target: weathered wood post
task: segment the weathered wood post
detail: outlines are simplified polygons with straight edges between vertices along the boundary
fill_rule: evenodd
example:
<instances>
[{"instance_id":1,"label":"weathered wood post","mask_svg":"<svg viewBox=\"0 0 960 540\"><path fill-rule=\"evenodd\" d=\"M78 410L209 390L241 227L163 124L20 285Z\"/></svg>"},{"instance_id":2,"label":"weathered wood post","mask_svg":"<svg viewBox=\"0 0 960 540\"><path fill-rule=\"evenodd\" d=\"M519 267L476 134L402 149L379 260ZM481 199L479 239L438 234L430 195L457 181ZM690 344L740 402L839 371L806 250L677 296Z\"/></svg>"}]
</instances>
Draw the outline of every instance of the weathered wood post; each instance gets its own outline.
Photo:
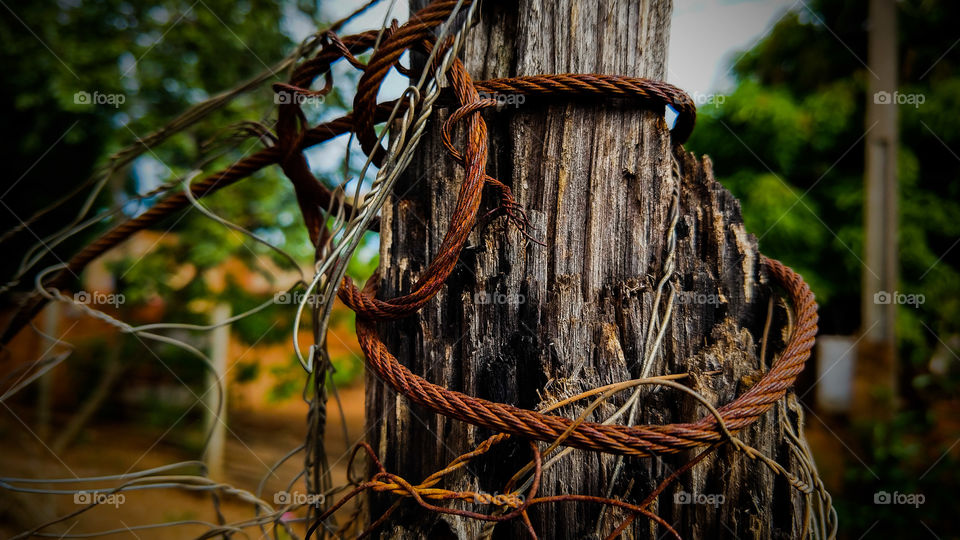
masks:
<instances>
[{"instance_id":1,"label":"weathered wood post","mask_svg":"<svg viewBox=\"0 0 960 540\"><path fill-rule=\"evenodd\" d=\"M381 334L390 350L415 373L454 390L534 410L596 386L640 377L656 290L667 260L673 192L680 192L676 242L676 292L666 331L648 374L696 373L685 382L717 404L727 403L758 379L782 343L783 310L776 307L766 362L758 358L771 290L760 268L756 239L744 230L738 201L714 180L709 162L678 152L683 181L674 179L671 139L662 113L613 100L589 102L527 99L520 107L485 113L491 135L488 173L511 186L545 248L527 241L503 218L476 227L446 288L416 316L381 326ZM670 0L522 0L484 3L466 44L464 62L474 79L554 73L602 73L664 79L671 6ZM661 495L652 509L686 537L788 538L800 535L800 497L782 478L727 445L694 468ZM381 229L381 297L390 298L405 293L435 255L448 225L463 170L449 158L436 136L448 110L434 120L434 129L384 208ZM492 434L415 407L371 376L367 380L368 438L387 469L416 483ZM541 494L578 493L640 501L695 452L657 458L621 460L615 456L576 450L544 472ZM559 503L532 508L530 518L541 538L582 538L609 534L627 514L587 503ZM484 530L483 522L431 513L408 501L377 534L385 538L477 538ZM444 488L497 492L531 456L527 444L517 439L454 475ZM671 388L644 387L633 423L663 423L697 420L707 412L690 397ZM791 458L781 441L776 408L740 435L745 441L790 468ZM627 538L660 537L665 530L640 517L625 532ZM396 498L377 494L368 499L369 519L377 519ZM493 537L520 538L520 522L497 525ZM595 411L594 420L606 418L629 397L629 392ZM686 504L683 494L712 495L714 504ZM426 1L412 0L411 12Z\"/></svg>"}]
</instances>

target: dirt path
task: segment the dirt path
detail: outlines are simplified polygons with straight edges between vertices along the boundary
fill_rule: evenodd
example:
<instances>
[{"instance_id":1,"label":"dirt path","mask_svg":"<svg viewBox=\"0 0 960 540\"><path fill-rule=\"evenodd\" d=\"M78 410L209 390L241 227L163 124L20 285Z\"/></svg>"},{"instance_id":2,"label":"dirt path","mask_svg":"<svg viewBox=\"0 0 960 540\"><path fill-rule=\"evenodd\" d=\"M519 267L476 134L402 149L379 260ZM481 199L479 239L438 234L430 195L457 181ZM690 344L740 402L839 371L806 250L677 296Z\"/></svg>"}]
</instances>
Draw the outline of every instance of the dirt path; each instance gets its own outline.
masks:
<instances>
[{"instance_id":1,"label":"dirt path","mask_svg":"<svg viewBox=\"0 0 960 540\"><path fill-rule=\"evenodd\" d=\"M56 457L5 408L0 415L0 438L3 448L0 458L0 477L65 478L126 473L198 458L195 454L184 450L183 441L175 441L175 434L126 424L89 426L76 445ZM169 523L180 520L217 521L210 495L174 489L128 492L123 499L114 499L115 506L101 505L80 516L50 527L44 532L79 534L120 528L120 532L110 538L164 539L169 538L193 538L207 529L200 525L187 525L174 528L128 531L134 526L153 523ZM225 481L240 489L256 492L258 485L274 464L304 441L306 405L288 404L275 411L231 411L229 418L230 432L227 444ZM53 517L81 509L72 495L20 494L0 489L0 537L8 538ZM332 398L330 402L327 450L336 485L345 482L350 448L363 434L363 387L340 388L350 440L345 440L339 418L339 409ZM302 452L287 461L265 482L262 498L273 505L275 493L287 490L287 485L303 468ZM253 506L235 498L222 500L221 510L228 521L254 518ZM261 538L262 533L256 527L245 529L250 538ZM306 490L301 480L293 486L291 493L302 493ZM64 486L72 488L93 487L89 483ZM298 534L303 534L303 527L297 527Z\"/></svg>"}]
</instances>

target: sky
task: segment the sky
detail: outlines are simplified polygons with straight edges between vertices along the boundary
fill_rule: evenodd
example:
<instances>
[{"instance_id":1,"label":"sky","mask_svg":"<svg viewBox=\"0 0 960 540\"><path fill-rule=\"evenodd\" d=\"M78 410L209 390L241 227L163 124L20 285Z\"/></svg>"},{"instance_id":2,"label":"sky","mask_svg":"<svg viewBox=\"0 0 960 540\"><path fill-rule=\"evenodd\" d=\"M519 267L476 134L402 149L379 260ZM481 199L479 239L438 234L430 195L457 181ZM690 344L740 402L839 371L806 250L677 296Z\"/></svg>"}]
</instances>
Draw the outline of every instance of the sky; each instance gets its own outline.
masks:
<instances>
[{"instance_id":1,"label":"sky","mask_svg":"<svg viewBox=\"0 0 960 540\"><path fill-rule=\"evenodd\" d=\"M766 35L778 19L787 11L807 9L803 0L674 0L674 11L671 23L671 37L668 50L668 74L667 81L683 89L693 96L694 92L705 94L729 92L735 84L729 67L739 54L749 49Z\"/></svg>"}]
</instances>

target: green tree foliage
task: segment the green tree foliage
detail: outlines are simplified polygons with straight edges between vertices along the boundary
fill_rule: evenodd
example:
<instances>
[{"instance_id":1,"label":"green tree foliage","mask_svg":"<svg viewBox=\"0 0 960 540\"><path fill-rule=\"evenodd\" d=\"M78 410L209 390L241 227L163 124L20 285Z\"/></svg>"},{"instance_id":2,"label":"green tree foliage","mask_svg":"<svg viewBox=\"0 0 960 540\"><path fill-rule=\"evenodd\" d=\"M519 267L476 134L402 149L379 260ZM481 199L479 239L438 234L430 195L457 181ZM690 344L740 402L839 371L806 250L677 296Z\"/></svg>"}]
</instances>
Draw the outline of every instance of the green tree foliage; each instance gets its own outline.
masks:
<instances>
[{"instance_id":1,"label":"green tree foliage","mask_svg":"<svg viewBox=\"0 0 960 540\"><path fill-rule=\"evenodd\" d=\"M7 282L17 269L21 253L71 220L93 188L82 184L117 151L147 136L193 105L229 89L273 67L298 45L287 30L294 25L324 28L313 2L135 0L63 1L54 2L6 2L0 10L0 57L8 75L0 89L0 120L10 135L0 149L0 157L10 168L0 201L0 224L5 232L79 187L79 191L64 204L5 242L9 256L0 260L0 282ZM273 298L273 292L255 294L231 277L216 292L201 276L233 257L252 271L272 280L271 267L294 273L288 259L190 208L158 224L153 232L165 236L147 256L132 255L108 265L126 301L118 316L133 323L152 322L157 312L142 308L162 299L164 321L207 324L207 309L216 302L228 302L236 315ZM286 70L147 152L112 178L90 211L104 218L66 242L53 247L33 271L62 261L103 231L157 203L157 196L137 202L136 196L199 169L202 176L224 168L264 147L256 138L236 138L240 122L259 122L271 128L277 114L270 84L288 78ZM305 269L314 256L290 185L277 167L270 167L205 199L203 206L291 253ZM141 377L170 374L155 363L158 357L177 368L180 379L202 393L204 372L196 359L171 346L154 346L130 336L116 338ZM232 325L232 334L251 345L290 340L295 305L274 305ZM311 122L341 116L349 107L352 96L344 93L356 75L351 67L337 65L338 87L319 105L304 105ZM364 280L376 265L376 235L367 238L364 255L351 262L350 273ZM315 166L332 160L310 158L320 179L332 186L343 180L341 166ZM239 380L249 380L264 371L245 363L236 371ZM180 333L176 336L206 349L202 332ZM354 154L346 170L355 178L362 157ZM170 278L183 272L186 265L196 278L186 283ZM289 373L301 387L305 376L297 364ZM33 288L32 272L16 287L21 291ZM108 209L122 207L120 214L110 218ZM91 357L81 349L76 356Z\"/></svg>"},{"instance_id":2,"label":"green tree foliage","mask_svg":"<svg viewBox=\"0 0 960 540\"><path fill-rule=\"evenodd\" d=\"M279 31L283 6L270 2L129 2L125 1L79 2L64 0L54 4L31 2L6 2L0 29L4 45L0 55L9 75L0 93L4 125L17 134L2 147L5 162L13 164L13 178L20 178L5 196L4 225L13 225L70 191L88 177L94 166L102 163L109 154L160 127L188 107L265 69L264 62L273 64L292 48L291 40ZM199 144L221 133L223 127L250 117L270 97L258 94L240 100L149 154L164 180L197 162ZM77 204L66 204L61 211L31 228L38 235L51 232L77 211ZM97 104L76 99L84 92L92 96L121 96L122 104ZM139 169L125 172L127 193L136 192ZM20 238L20 246L37 241L29 232ZM108 192L100 203L105 207L117 194ZM64 246L58 255L66 255L78 242Z\"/></svg>"},{"instance_id":3,"label":"green tree foliage","mask_svg":"<svg viewBox=\"0 0 960 540\"><path fill-rule=\"evenodd\" d=\"M742 202L747 229L759 236L761 250L801 270L821 301L822 333L855 333L859 328L863 238L863 187L865 116L869 71L866 65L867 2L814 0L785 15L765 38L733 64L737 88L717 107L701 107L698 126L688 146L712 157L718 177ZM918 525L912 513L894 519L867 498L876 490L926 491L928 504L920 511L934 522L948 524L949 511L936 500L958 484L955 462L948 457L920 477L953 441L934 440L921 445L923 434L936 433L945 420L940 406L958 390L958 361L945 345L959 333L960 249L953 249L960 234L960 124L960 77L957 73L960 49L952 48L960 4L942 1L907 0L899 3L899 93L922 96L922 104L899 104L900 125L899 174L900 196L900 292L924 295L926 302L918 307L900 306L897 321L904 412L891 424L864 426L864 453L880 479L856 464L851 467L849 493L862 489L865 499L840 504L842 525L849 534L864 530L881 517L903 533ZM931 374L929 363L938 350L950 357L952 370Z\"/></svg>"},{"instance_id":4,"label":"green tree foliage","mask_svg":"<svg viewBox=\"0 0 960 540\"><path fill-rule=\"evenodd\" d=\"M291 18L315 17L316 5L311 3L213 0L197 3L172 0L156 2L112 0L97 2L62 0L54 5L29 2L7 3L0 30L5 45L0 53L8 72L14 73L0 89L2 124L20 133L0 149L18 181L7 187L0 213L6 231L83 183L113 152L144 137L200 101L229 89L274 66L297 45L285 31ZM37 268L61 261L102 231L157 202L155 197L136 203L133 197L199 168L205 174L224 168L263 147L255 138L233 139L238 123L252 121L271 126L276 113L270 82L286 80L284 71L253 92L246 93L198 123L145 153L111 182L94 206L93 214L124 204L121 215L105 219L51 251ZM160 223L154 230L185 241L159 244L148 257L131 257L112 266L121 288L132 304L162 296L172 317L198 323L202 317L186 308L197 298L216 298L249 308L270 297L252 298L239 285L215 296L202 282L172 288L168 280L185 262L194 266L198 275L232 257L242 259L251 270L269 277L265 265L293 271L287 259L191 209ZM292 253L304 265L314 257L291 188L277 167L271 167L202 201L203 206ZM10 253L20 253L70 220L90 191L89 187L9 241ZM341 96L341 85L321 105L305 105L313 121L343 115L352 96ZM244 340L277 339L280 332L266 332L279 309L272 309L238 327ZM364 278L377 262L368 248L364 258L351 264L351 272ZM9 279L19 262L17 256L0 260L0 275ZM332 186L343 176L335 170L320 170L318 176ZM340 65L336 76L350 80L356 74ZM348 170L355 177L359 156L354 155ZM32 280L22 280L21 289L32 288Z\"/></svg>"}]
</instances>

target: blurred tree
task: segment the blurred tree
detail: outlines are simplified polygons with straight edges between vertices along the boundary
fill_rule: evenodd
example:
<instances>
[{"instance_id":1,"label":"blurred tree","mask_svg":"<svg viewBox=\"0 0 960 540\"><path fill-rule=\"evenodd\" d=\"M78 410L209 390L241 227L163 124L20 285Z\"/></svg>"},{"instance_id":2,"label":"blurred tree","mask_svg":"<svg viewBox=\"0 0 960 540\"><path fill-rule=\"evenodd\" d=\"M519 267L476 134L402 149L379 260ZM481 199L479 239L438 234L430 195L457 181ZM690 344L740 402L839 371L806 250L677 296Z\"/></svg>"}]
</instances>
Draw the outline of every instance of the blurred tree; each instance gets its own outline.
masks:
<instances>
[{"instance_id":1,"label":"blurred tree","mask_svg":"<svg viewBox=\"0 0 960 540\"><path fill-rule=\"evenodd\" d=\"M262 59L273 63L289 51L293 44L281 31L282 6L273 3L212 1L207 3L110 1L91 3L62 1L53 7L41 3L21 2L5 4L0 31L5 45L0 55L9 73L14 73L0 91L4 125L23 130L22 136L10 139L0 152L13 169L14 182L3 197L5 226L15 224L65 194L82 182L106 156L162 125L188 107L265 69ZM248 111L267 103L268 95L247 96L154 151L124 174L129 194L149 188L188 169L199 158L199 143L221 133L222 127L251 117ZM77 201L89 194L88 190L53 215L17 237L20 247L37 241L36 237L53 231L78 211ZM112 96L109 103L94 103L98 96ZM60 256L74 248L76 243L63 246ZM11 258L3 260L4 270L17 261ZM110 201L110 193L97 203L105 207Z\"/></svg>"},{"instance_id":2,"label":"blurred tree","mask_svg":"<svg viewBox=\"0 0 960 540\"><path fill-rule=\"evenodd\" d=\"M29 2L7 2L0 18L0 34L5 45L0 56L11 76L0 91L0 122L23 133L0 148L0 157L13 168L12 180L0 198L0 223L7 232L84 182L110 154L157 129L189 107L267 70L292 51L296 44L285 31L291 19L308 16L322 29L315 2L213 1L196 3L173 0L154 2L111 0L91 3L62 0L53 6ZM141 156L115 180L122 189L102 192L89 215L103 214L105 219L49 252L36 269L62 260L99 233L156 202L156 197L137 203L134 196L183 177L200 165L206 174L224 167L261 148L257 139L236 140L234 126L251 120L271 126L275 108L269 84L264 84ZM290 270L290 263L272 251L190 209L162 222L156 229L174 237L189 230L190 242L159 245L153 254L112 265L127 298L136 304L161 295L174 313L196 322L204 318L185 309L195 299L213 295L201 280L173 287L167 279L187 260L199 274L233 256L267 276L264 264ZM214 212L254 232L309 264L313 255L291 190L278 169L272 167L202 202ZM5 242L9 253L21 254L72 219L91 190L85 188L56 210ZM338 116L347 109L347 102L336 88L323 104L306 112L318 118ZM242 287L227 287L223 299L250 307L267 298L245 298ZM0 261L0 274L5 282L15 273L20 257L8 257ZM251 322L241 327L244 339L257 340L268 326ZM362 275L377 263L370 253L352 268ZM317 175L331 184L340 182L329 169ZM124 211L112 219L104 214L107 209L121 205ZM20 290L33 287L33 279L21 279ZM273 80L285 80L286 73L278 73ZM351 173L357 168L356 158L349 164Z\"/></svg>"},{"instance_id":3,"label":"blurred tree","mask_svg":"<svg viewBox=\"0 0 960 540\"><path fill-rule=\"evenodd\" d=\"M732 64L738 86L716 107L703 107L689 148L712 156L718 176L742 202L746 226L759 237L762 251L797 268L809 280L821 304L822 333L853 334L860 328L859 297L863 232L863 166L866 92L867 0L840 2L812 0L785 15L762 41ZM868 425L865 446L877 461L871 464L882 478L882 483L856 465L851 480L867 494L884 486L945 494L959 483L949 456L918 481L919 476L951 447L954 437L937 436L947 411L956 411L957 403L945 409L941 405L958 391L959 363L945 343L955 343L960 327L960 249L955 248L960 232L960 155L960 128L956 120L960 115L960 48L953 47L960 4L946 1L908 0L899 2L900 122L900 292L924 296L923 304L899 306L897 327L904 411L891 425ZM862 531L880 517L883 506L866 510L841 503L841 524L849 531ZM931 503L923 512L945 525L951 516ZM949 361L931 376L931 359L945 347ZM907 515L898 526L917 527L916 520ZM926 444L916 445L916 439L925 433Z\"/></svg>"},{"instance_id":4,"label":"blurred tree","mask_svg":"<svg viewBox=\"0 0 960 540\"><path fill-rule=\"evenodd\" d=\"M0 122L14 133L0 149L0 159L10 167L7 184L0 191L0 231L9 232L40 210L81 188L62 205L3 242L9 256L0 260L0 282L7 283L18 269L21 254L72 220L93 188L82 185L116 151L147 136L191 106L268 70L291 52L297 44L288 32L292 21L323 27L316 2L242 0L207 0L203 2L122 0L91 2L62 0L55 3L7 2L0 11L0 59L8 74L0 91ZM236 314L268 300L273 293L255 295L229 277L225 286L214 291L203 278L182 283L172 279L187 263L196 277L234 257L269 279L269 268L293 269L285 258L191 209L179 213L154 228L168 238L189 240L159 243L149 255L115 261L109 266L128 303L120 308L120 318L137 320L137 308L162 297L165 320L206 324L205 307L221 300L231 303ZM35 271L65 259L98 234L157 202L158 196L138 201L136 196L183 177L198 166L206 174L225 167L261 148L259 140L235 137L237 124L254 121L271 128L276 110L269 82L287 79L285 71L144 154L115 175L87 214L103 218L63 244L39 250L44 256L13 291L31 289ZM293 254L301 264L311 264L313 255L291 188L278 169L269 168L201 202L208 208ZM233 326L234 335L250 344L289 339L294 306L277 304ZM154 350L194 389L202 388L203 374L196 360L171 347L161 345ZM304 106L313 118L341 116L351 98L335 90L321 106ZM128 336L113 349L140 351L124 355L125 362L154 367L154 354L144 354L145 343ZM369 254L351 268L365 278L377 259ZM341 182L338 170L321 170L317 176L332 184ZM122 207L120 214L109 217L108 209ZM348 167L355 176L356 158ZM337 75L351 77L350 68Z\"/></svg>"}]
</instances>

